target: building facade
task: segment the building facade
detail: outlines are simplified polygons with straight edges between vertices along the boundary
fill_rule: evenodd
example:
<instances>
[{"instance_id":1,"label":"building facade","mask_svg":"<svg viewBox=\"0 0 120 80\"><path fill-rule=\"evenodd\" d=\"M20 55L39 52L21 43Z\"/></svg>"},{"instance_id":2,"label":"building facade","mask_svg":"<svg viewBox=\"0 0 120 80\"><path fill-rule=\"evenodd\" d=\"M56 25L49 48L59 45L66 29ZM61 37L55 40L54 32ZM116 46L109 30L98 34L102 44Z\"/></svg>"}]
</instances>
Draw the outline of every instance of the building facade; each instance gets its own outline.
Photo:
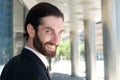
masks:
<instances>
[{"instance_id":1,"label":"building facade","mask_svg":"<svg viewBox=\"0 0 120 80\"><path fill-rule=\"evenodd\" d=\"M0 64L4 64L5 63L12 57L13 49L13 26L12 28L13 25L13 21L12 23L13 19L12 21L13 17L12 16L13 10L12 6L13 4L12 0L0 0L0 38L1 36L0 43Z\"/></svg>"}]
</instances>

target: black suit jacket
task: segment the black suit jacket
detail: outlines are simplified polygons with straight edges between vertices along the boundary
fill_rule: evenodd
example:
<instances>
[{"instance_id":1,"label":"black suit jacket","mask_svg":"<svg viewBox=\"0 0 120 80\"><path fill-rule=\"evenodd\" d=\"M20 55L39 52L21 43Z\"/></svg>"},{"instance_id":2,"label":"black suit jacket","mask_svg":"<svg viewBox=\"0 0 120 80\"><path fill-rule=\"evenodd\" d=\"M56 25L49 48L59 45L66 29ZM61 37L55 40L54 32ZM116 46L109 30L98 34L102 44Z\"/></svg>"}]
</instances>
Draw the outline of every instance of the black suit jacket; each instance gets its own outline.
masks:
<instances>
[{"instance_id":1,"label":"black suit jacket","mask_svg":"<svg viewBox=\"0 0 120 80\"><path fill-rule=\"evenodd\" d=\"M29 50L24 48L21 53L22 54L20 54L9 61L5 66L2 72L1 76L1 80L50 80L49 74L48 71L43 63L34 53Z\"/></svg>"}]
</instances>

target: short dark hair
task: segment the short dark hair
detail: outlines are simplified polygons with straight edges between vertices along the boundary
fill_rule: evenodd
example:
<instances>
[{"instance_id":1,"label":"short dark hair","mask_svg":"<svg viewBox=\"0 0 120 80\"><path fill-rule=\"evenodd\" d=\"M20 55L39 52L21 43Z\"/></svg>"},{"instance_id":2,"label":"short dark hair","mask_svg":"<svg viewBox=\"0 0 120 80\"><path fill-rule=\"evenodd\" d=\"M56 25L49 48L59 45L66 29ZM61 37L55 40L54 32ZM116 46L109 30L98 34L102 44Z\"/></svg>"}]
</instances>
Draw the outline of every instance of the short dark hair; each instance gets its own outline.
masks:
<instances>
[{"instance_id":1,"label":"short dark hair","mask_svg":"<svg viewBox=\"0 0 120 80\"><path fill-rule=\"evenodd\" d=\"M27 32L27 25L30 23L37 32L38 26L42 24L41 21L42 18L48 16L52 16L52 15L57 17L61 17L64 21L64 16L62 12L55 6L49 3L45 2L40 2L42 3L39 3L31 8L26 17L25 24L24 23L25 28L24 26L25 31L24 36L26 39L27 41L29 36Z\"/></svg>"}]
</instances>

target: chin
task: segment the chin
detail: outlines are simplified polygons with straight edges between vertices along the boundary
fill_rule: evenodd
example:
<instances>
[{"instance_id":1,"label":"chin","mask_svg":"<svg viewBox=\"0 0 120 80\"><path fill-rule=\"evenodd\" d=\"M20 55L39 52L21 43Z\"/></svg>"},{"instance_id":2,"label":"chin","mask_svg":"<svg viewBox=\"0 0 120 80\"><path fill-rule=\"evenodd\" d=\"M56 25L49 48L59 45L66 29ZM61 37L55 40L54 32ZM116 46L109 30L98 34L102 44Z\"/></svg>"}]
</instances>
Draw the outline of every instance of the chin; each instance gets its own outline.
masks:
<instances>
[{"instance_id":1,"label":"chin","mask_svg":"<svg viewBox=\"0 0 120 80\"><path fill-rule=\"evenodd\" d=\"M55 52L51 52L51 54L49 51L47 54L46 52L46 57L52 58L56 56L56 53Z\"/></svg>"}]
</instances>

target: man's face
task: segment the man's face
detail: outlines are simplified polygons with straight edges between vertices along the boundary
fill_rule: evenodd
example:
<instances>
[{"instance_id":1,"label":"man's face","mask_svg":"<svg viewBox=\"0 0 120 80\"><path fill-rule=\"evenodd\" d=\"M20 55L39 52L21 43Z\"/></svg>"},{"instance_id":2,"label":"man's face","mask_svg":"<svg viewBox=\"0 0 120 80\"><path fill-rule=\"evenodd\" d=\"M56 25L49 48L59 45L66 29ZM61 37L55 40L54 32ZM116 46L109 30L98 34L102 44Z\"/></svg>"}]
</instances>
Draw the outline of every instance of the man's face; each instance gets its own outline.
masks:
<instances>
[{"instance_id":1,"label":"man's face","mask_svg":"<svg viewBox=\"0 0 120 80\"><path fill-rule=\"evenodd\" d=\"M33 44L36 50L43 54L44 55L48 57L54 57L56 54L56 50L58 45L59 45L61 38L61 37L63 30L63 21L61 17L49 16L45 17L42 19L42 23L44 23L38 27L38 32L35 33L35 36L33 40Z\"/></svg>"}]
</instances>

